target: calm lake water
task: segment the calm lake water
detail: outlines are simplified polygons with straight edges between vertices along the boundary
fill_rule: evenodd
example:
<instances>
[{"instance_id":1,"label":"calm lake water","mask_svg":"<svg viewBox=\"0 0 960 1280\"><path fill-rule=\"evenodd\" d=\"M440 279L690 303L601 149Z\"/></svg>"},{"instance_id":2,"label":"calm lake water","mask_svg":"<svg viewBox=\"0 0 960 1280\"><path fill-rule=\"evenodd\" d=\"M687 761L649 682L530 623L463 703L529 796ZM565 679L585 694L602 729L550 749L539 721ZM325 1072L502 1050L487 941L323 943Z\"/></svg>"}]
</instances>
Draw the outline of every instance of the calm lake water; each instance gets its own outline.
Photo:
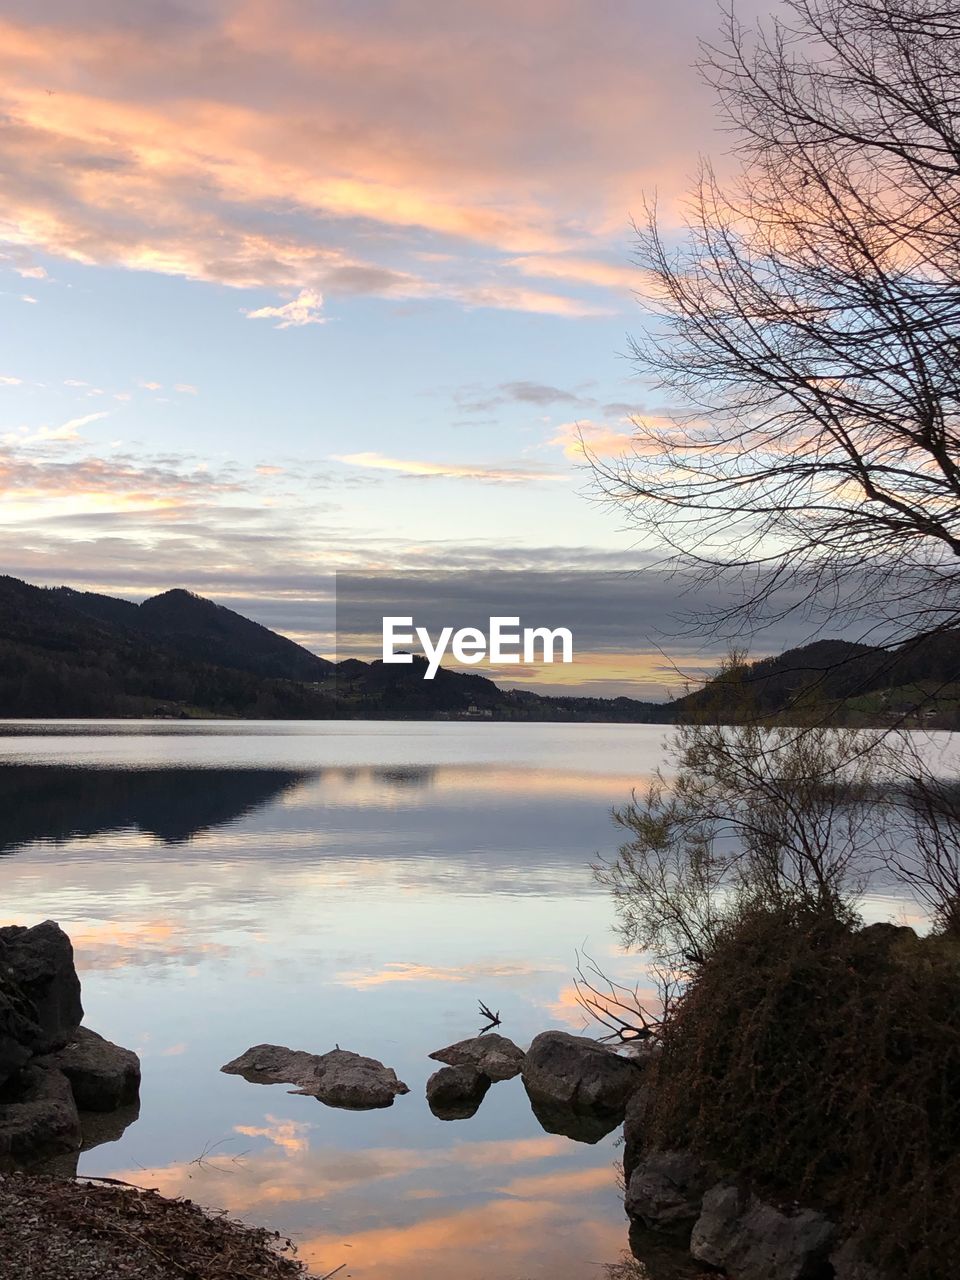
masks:
<instances>
[{"instance_id":1,"label":"calm lake water","mask_svg":"<svg viewBox=\"0 0 960 1280\"><path fill-rule=\"evenodd\" d=\"M591 1146L545 1131L532 1113L519 1079L493 1085L474 1119L446 1122L432 1117L424 1098L430 1051L479 1031L478 1000L501 1012L503 1032L522 1045L547 1027L589 1032L571 981L579 947L621 981L642 979L642 958L622 955L614 939L609 897L593 883L588 862L615 852L619 837L610 815L661 763L664 729L645 726L348 723L45 723L0 725L0 923L57 919L73 938L89 1026L142 1055L141 1115L119 1138L83 1154L80 1167L195 1199L289 1234L317 1272L392 1280L570 1280L602 1275L627 1247L615 1134ZM220 1065L261 1041L322 1053L338 1044L392 1065L412 1091L390 1109L356 1114L220 1073ZM870 917L915 918L911 905L880 893L867 904Z\"/></svg>"}]
</instances>

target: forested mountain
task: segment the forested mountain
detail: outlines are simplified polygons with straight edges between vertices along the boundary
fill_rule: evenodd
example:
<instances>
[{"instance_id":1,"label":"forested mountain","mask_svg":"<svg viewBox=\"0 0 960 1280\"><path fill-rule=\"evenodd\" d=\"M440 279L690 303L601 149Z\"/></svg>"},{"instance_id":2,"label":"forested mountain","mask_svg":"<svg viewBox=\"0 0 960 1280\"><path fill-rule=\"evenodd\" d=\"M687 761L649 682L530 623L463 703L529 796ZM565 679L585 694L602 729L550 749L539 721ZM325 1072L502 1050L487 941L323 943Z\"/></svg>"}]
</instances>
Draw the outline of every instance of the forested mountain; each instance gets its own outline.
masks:
<instances>
[{"instance_id":1,"label":"forested mountain","mask_svg":"<svg viewBox=\"0 0 960 1280\"><path fill-rule=\"evenodd\" d=\"M630 699L554 698L502 690L485 677L441 669L433 681L424 681L421 659L407 666L349 661L336 665L226 608L182 590L168 591L138 605L107 596L61 588L39 588L10 577L0 577L0 717L212 716L291 719L485 717L500 719L543 720L646 721L660 716L659 706Z\"/></svg>"},{"instance_id":2,"label":"forested mountain","mask_svg":"<svg viewBox=\"0 0 960 1280\"><path fill-rule=\"evenodd\" d=\"M960 633L952 629L888 649L834 639L817 642L748 664L734 679L721 678L670 704L671 718L678 720L717 716L732 719L744 717L820 717L846 724L921 723L948 728L960 727Z\"/></svg>"},{"instance_id":3,"label":"forested mountain","mask_svg":"<svg viewBox=\"0 0 960 1280\"><path fill-rule=\"evenodd\" d=\"M441 669L432 681L423 680L423 659L404 666L347 660L337 665L225 607L182 590L171 590L139 604L65 588L39 588L10 577L0 577L0 717L211 716L292 719L333 718L386 719L458 718L466 715L501 720L572 720L668 723L704 715L778 717L818 714L840 723L916 722L960 728L960 633L952 631L887 650L840 640L823 640L749 665L733 684L722 679L673 702L657 704L626 698L551 697L501 688L485 676Z\"/></svg>"},{"instance_id":4,"label":"forested mountain","mask_svg":"<svg viewBox=\"0 0 960 1280\"><path fill-rule=\"evenodd\" d=\"M111 627L118 627L143 636L187 657L269 678L305 681L319 681L332 670L333 664L287 639L221 605L182 589L174 589L148 599L139 605L99 594L78 592L62 586L51 593L67 608Z\"/></svg>"}]
</instances>

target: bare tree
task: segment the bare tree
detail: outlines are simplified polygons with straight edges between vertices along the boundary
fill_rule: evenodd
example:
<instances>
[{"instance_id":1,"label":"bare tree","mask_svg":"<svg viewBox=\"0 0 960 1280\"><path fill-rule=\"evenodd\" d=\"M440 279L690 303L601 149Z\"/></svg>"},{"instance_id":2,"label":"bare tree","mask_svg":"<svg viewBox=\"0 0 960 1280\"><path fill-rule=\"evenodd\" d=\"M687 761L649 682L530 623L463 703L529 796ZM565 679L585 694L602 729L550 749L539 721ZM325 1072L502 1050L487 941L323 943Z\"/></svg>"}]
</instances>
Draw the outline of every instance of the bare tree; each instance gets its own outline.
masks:
<instances>
[{"instance_id":1,"label":"bare tree","mask_svg":"<svg viewBox=\"0 0 960 1280\"><path fill-rule=\"evenodd\" d=\"M899 758L880 732L830 728L821 724L803 727L766 726L749 718L740 724L723 724L714 720L682 725L676 730L668 753L673 769L614 816L630 835L613 861L596 865L594 874L613 892L623 944L651 952L656 964L679 980L689 979L703 967L720 935L747 912L794 908L851 922L871 871L887 862L890 828L887 801L894 797L890 784ZM739 669L736 657L723 674L728 678Z\"/></svg>"},{"instance_id":2,"label":"bare tree","mask_svg":"<svg viewBox=\"0 0 960 1280\"><path fill-rule=\"evenodd\" d=\"M930 743L902 732L886 757L895 763L894 780L898 788L899 798L888 835L885 863L895 876L930 913L935 927L942 931L960 935L960 786L955 777L944 776L944 766L933 767L928 758Z\"/></svg>"},{"instance_id":3,"label":"bare tree","mask_svg":"<svg viewBox=\"0 0 960 1280\"><path fill-rule=\"evenodd\" d=\"M741 594L720 621L751 628L764 619L816 601L828 612L888 620L887 638L940 630L960 623L960 108L960 11L935 0L786 0L786 18L752 32L729 13L720 45L706 49L704 66L736 138L742 169L730 182L704 165L681 243L660 226L654 206L639 231L638 261L645 281L650 328L632 344L638 371L677 406L666 427L637 419L634 451L618 462L593 461L600 488L680 566L712 576L720 565L743 576Z\"/></svg>"}]
</instances>

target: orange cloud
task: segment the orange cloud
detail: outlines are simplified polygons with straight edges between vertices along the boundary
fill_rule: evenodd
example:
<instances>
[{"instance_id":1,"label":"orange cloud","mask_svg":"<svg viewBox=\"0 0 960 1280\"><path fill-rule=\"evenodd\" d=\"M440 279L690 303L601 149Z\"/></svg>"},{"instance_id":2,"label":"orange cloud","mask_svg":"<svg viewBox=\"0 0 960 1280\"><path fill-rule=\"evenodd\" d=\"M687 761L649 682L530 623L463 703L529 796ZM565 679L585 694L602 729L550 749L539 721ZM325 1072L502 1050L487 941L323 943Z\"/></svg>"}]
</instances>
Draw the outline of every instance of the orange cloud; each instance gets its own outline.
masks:
<instances>
[{"instance_id":1,"label":"orange cloud","mask_svg":"<svg viewBox=\"0 0 960 1280\"><path fill-rule=\"evenodd\" d=\"M1 101L7 125L0 140L11 242L86 263L107 263L233 285L295 292L367 292L394 299L450 298L462 304L562 315L596 314L606 309L577 297L529 287L530 277L621 292L632 287L630 272L615 265L633 201L665 174L672 189L683 172L677 150L694 157L701 141L691 118L700 94L695 84L676 85L695 52L688 27L639 10L600 21L590 5L562 0L562 16L541 0L429 9L388 1L321 12L304 0L235 0L188 18L147 7L112 25L77 12L60 21L39 17L0 20Z\"/></svg>"}]
</instances>

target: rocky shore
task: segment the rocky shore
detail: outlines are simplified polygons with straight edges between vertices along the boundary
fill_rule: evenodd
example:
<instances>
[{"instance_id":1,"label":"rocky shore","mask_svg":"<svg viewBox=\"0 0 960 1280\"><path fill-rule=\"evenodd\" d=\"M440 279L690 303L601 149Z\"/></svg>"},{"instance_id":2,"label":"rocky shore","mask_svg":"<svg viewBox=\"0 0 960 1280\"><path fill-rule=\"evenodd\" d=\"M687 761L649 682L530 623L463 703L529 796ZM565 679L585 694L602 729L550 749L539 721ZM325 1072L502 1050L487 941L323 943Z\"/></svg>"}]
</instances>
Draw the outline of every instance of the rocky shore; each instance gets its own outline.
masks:
<instances>
[{"instance_id":1,"label":"rocky shore","mask_svg":"<svg viewBox=\"0 0 960 1280\"><path fill-rule=\"evenodd\" d=\"M301 1274L300 1265L276 1251L274 1238L203 1213L189 1202L171 1201L137 1188L75 1180L79 1152L118 1136L138 1112L140 1065L136 1055L83 1026L81 994L70 940L54 921L0 929L0 1256L17 1260L19 1274L78 1280L106 1274L150 1280L184 1272L170 1261L181 1247L244 1260L233 1272L206 1262L192 1271L208 1280L240 1274L253 1277ZM854 1241L819 1211L796 1203L768 1203L728 1170L710 1166L690 1150L662 1150L647 1141L646 1127L662 1055L648 1040L622 1053L592 1039L553 1029L535 1037L526 1052L501 1034L485 1033L432 1052L429 1056L442 1064L427 1081L426 1094L431 1113L444 1122L470 1119L492 1087L519 1075L535 1115L545 1130L593 1144L622 1125L625 1204L633 1241L660 1237L688 1250L692 1260L736 1280L890 1280L867 1265ZM339 1048L320 1055L273 1045L256 1045L221 1068L256 1084L288 1084L325 1105L350 1110L390 1107L410 1089L382 1062ZM29 1176L39 1168L59 1178Z\"/></svg>"},{"instance_id":2,"label":"rocky shore","mask_svg":"<svg viewBox=\"0 0 960 1280\"><path fill-rule=\"evenodd\" d=\"M55 922L46 921L31 928L13 925L0 929L0 1173L57 1158L57 1172L74 1173L80 1151L116 1138L136 1117L139 1109L140 1063L135 1053L115 1045L82 1024L84 1014L71 941Z\"/></svg>"}]
</instances>

